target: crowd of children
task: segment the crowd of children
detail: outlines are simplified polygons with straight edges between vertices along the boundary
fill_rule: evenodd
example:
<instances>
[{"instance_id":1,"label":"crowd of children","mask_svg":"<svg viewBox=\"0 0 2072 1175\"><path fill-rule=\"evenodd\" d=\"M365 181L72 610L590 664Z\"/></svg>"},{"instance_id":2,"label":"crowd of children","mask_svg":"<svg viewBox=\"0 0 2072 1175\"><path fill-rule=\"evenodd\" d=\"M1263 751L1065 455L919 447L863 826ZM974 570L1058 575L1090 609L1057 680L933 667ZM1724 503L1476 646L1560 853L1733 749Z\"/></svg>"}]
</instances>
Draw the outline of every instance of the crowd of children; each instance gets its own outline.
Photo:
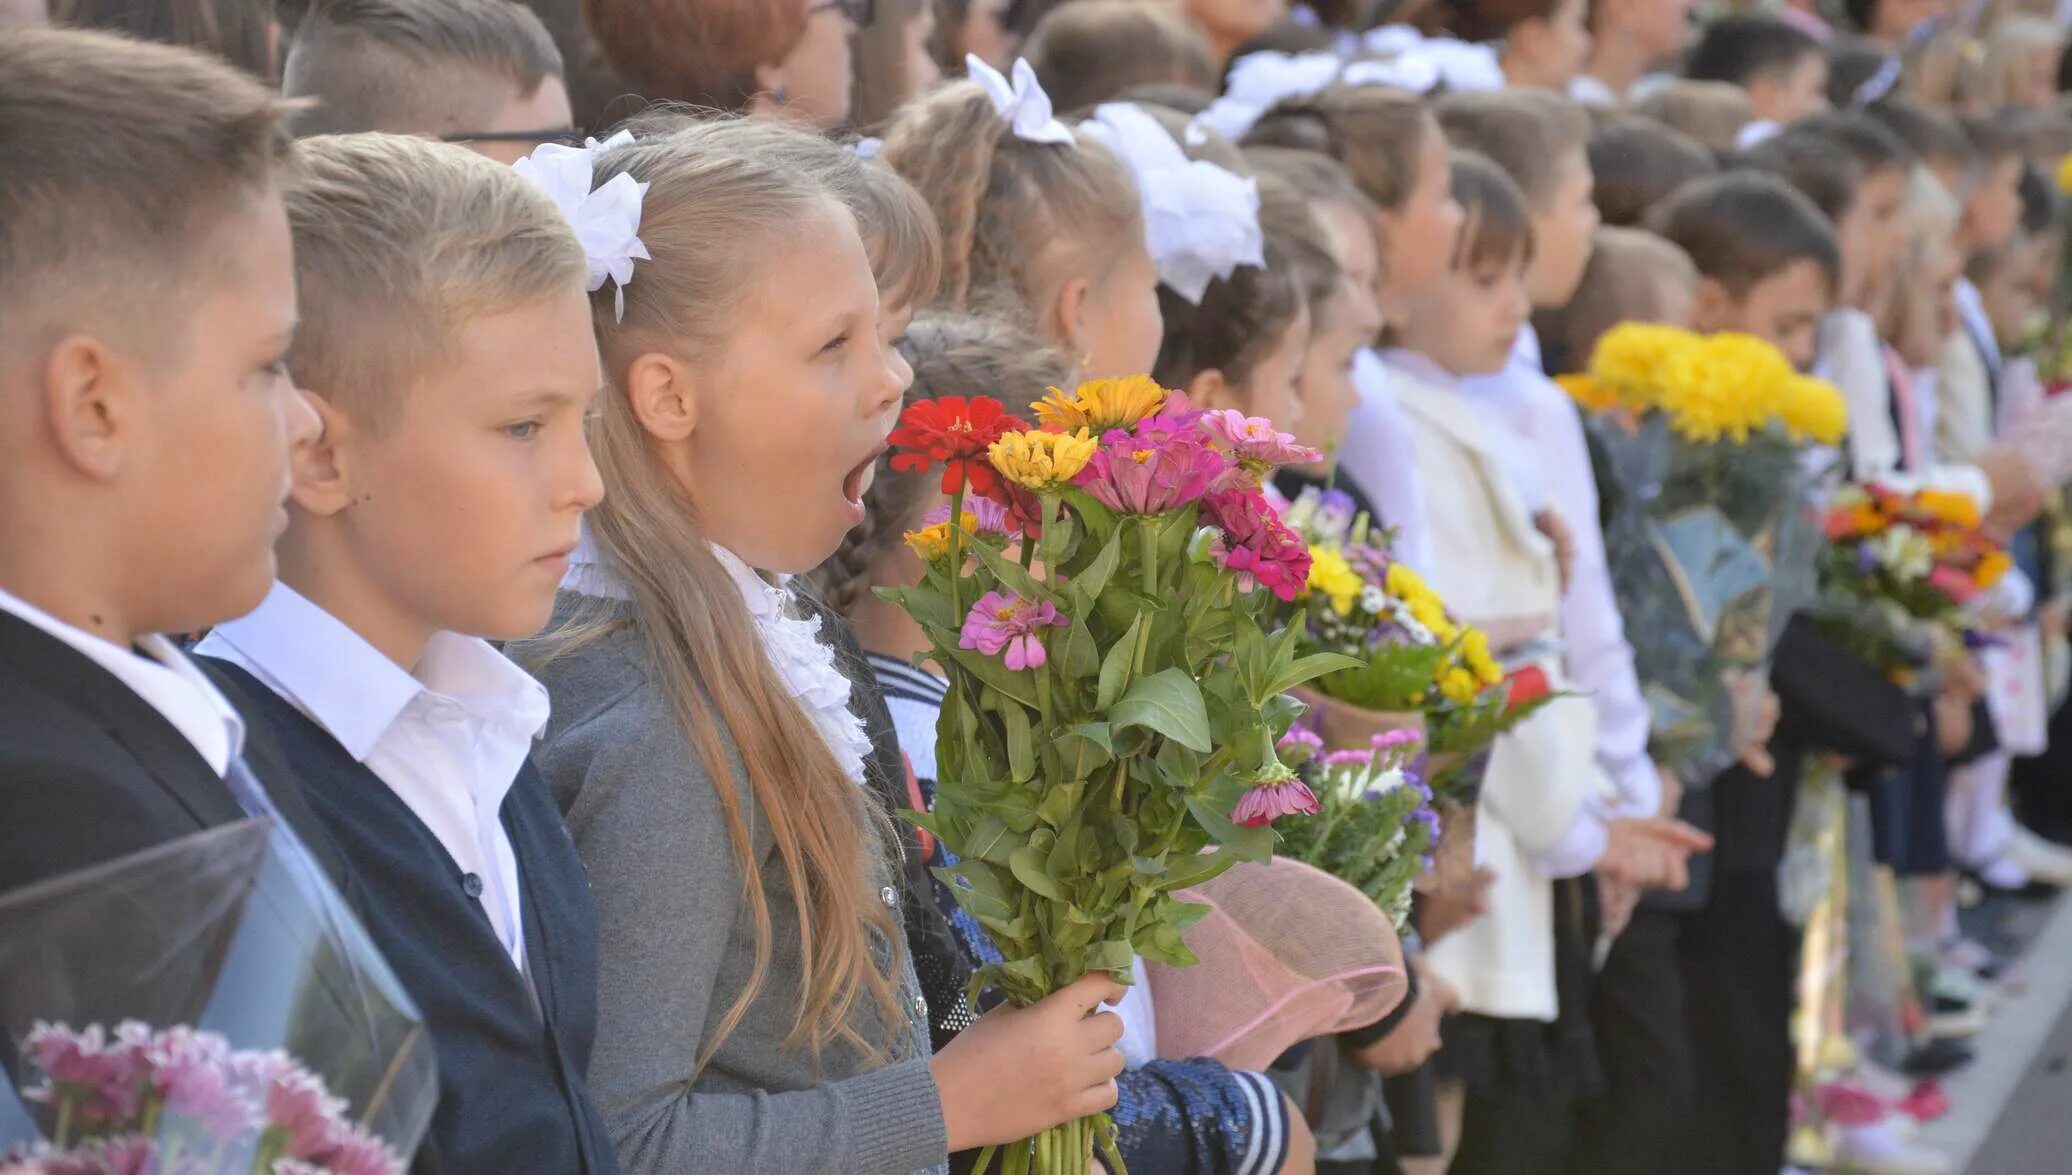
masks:
<instances>
[{"instance_id":1,"label":"crowd of children","mask_svg":"<svg viewBox=\"0 0 2072 1175\"><path fill-rule=\"evenodd\" d=\"M902 1173L967 1169L978 1151L1106 1110L1134 1172L1773 1174L1789 1163L1885 1174L1947 1171L1911 1127L1948 1109L1932 1079L1961 1066L2008 961L1959 931L1959 896L2072 885L2067 568L2058 544L2072 450L2046 318L2064 308L2060 163L2072 150L2061 6L2044 2L1529 0L0 0L0 897L245 817L270 817L343 895L426 1021L441 1092L413 1171ZM1306 1042L1263 1071L1162 1051L1143 964L1011 1009L967 981L1000 953L931 869L955 859L897 815L933 802L943 682L921 624L887 597L927 572L906 536L947 516L937 476L895 469L886 442L905 405L983 393L1019 411L1055 387L1146 373L1196 406L1264 417L1325 459L1280 470L1275 491L1340 490L1511 666L1537 666L1555 695L1489 758L1469 881L1419 895L1406 995L1381 1022ZM1693 780L1664 764L1606 544L1603 463L1565 386L1613 328L1634 322L1755 336L1841 391L1850 425L1832 460L1852 480L1965 493L2020 565L1980 613L1983 640L1910 715L1909 753L1883 765L1858 754L1830 677L1788 628L1733 767ZM1834 767L1864 801L1868 869L1897 879L1898 903L1854 902L1846 918L1899 939L1918 1021L1896 1030L1860 1015L1807 1064L1803 931L1782 879L1802 783Z\"/></svg>"}]
</instances>

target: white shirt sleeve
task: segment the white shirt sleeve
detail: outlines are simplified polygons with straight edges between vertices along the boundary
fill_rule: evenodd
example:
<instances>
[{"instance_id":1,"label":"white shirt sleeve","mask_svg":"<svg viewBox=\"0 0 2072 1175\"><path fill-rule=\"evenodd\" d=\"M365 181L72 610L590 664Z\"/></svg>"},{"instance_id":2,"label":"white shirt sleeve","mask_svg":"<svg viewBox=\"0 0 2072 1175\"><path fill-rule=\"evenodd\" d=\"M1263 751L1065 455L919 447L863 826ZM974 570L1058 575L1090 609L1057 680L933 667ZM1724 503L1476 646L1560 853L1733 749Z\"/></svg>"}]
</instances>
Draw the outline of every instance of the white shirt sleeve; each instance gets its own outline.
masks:
<instances>
[{"instance_id":1,"label":"white shirt sleeve","mask_svg":"<svg viewBox=\"0 0 2072 1175\"><path fill-rule=\"evenodd\" d=\"M1349 422L1339 461L1345 473L1364 492L1381 516L1381 523L1398 531L1393 556L1421 574L1429 575L1432 570L1430 539L1413 435L1389 386L1387 367L1372 349L1361 351L1354 362L1354 382L1361 398Z\"/></svg>"}]
</instances>

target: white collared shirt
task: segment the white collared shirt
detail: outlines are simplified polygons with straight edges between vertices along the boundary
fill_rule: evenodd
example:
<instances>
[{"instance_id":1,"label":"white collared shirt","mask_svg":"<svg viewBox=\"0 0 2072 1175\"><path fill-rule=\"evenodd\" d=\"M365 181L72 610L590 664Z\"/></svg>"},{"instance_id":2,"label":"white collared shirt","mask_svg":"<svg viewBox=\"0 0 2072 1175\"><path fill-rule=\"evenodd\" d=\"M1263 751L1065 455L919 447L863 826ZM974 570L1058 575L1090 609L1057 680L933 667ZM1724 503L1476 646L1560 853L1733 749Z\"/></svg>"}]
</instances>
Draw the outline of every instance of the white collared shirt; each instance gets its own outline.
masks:
<instances>
[{"instance_id":1,"label":"white collared shirt","mask_svg":"<svg viewBox=\"0 0 2072 1175\"><path fill-rule=\"evenodd\" d=\"M231 759L242 751L245 724L238 712L170 640L155 633L138 637L133 652L57 618L0 588L0 609L70 646L121 681L161 715L190 742L218 776L226 774Z\"/></svg>"},{"instance_id":2,"label":"white collared shirt","mask_svg":"<svg viewBox=\"0 0 2072 1175\"><path fill-rule=\"evenodd\" d=\"M1355 357L1352 376L1359 400L1348 422L1345 441L1339 453L1339 466L1382 516L1379 521L1398 532L1392 555L1419 573L1430 575L1431 561L1424 496L1410 427L1390 387L1387 367L1375 349L1363 348Z\"/></svg>"},{"instance_id":3,"label":"white collared shirt","mask_svg":"<svg viewBox=\"0 0 2072 1175\"><path fill-rule=\"evenodd\" d=\"M526 970L521 891L515 853L501 818L503 804L550 713L545 688L483 640L442 632L432 638L414 672L405 671L352 629L284 584L278 583L252 615L217 628L200 646L200 651L240 665L326 731L391 789L432 833L462 872L481 880L480 901L515 965Z\"/></svg>"}]
</instances>

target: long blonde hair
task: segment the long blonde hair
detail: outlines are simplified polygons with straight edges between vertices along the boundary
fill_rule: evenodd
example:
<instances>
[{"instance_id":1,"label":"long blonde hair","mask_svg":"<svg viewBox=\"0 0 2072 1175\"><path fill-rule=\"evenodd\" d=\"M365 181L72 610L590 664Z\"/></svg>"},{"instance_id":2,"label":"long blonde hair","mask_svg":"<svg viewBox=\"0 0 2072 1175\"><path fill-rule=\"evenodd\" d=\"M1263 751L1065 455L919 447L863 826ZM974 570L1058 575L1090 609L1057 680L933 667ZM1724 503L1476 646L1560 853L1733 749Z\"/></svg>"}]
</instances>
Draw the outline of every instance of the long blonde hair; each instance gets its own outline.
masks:
<instances>
[{"instance_id":1,"label":"long blonde hair","mask_svg":"<svg viewBox=\"0 0 2072 1175\"><path fill-rule=\"evenodd\" d=\"M687 493L651 452L651 440L621 387L607 399L592 445L609 494L585 519L604 564L626 584L656 677L718 794L756 929L751 975L697 1059L701 1068L742 1020L770 976L772 926L749 821L766 825L795 900L802 974L798 1020L784 1047L810 1043L816 1062L823 1046L840 1039L878 1060L904 1049L909 1026L898 991L903 935L868 879L890 837L889 822L838 764L810 717L795 703L766 656L739 589L716 557ZM838 194L809 171L739 149L722 126L618 148L598 162L596 184L624 172L649 185L639 234L652 254L626 289L622 321L606 291L593 303L602 355L615 383L641 354L664 353L703 367L716 362L770 244L791 226L838 202ZM586 606L573 622L549 637L544 662L622 626L605 606ZM753 814L741 810L723 734L730 735L754 802ZM865 1003L876 1008L884 1033L868 1035L856 1022Z\"/></svg>"}]
</instances>

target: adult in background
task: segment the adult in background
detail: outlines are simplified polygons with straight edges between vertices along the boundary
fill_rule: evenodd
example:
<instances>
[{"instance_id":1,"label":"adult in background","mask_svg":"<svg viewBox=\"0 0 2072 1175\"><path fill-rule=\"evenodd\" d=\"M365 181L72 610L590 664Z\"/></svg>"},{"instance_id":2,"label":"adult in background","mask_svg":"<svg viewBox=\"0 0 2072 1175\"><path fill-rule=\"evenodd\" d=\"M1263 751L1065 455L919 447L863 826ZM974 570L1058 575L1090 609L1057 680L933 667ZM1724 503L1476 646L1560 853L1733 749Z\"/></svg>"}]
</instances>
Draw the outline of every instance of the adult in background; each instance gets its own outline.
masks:
<instances>
[{"instance_id":1,"label":"adult in background","mask_svg":"<svg viewBox=\"0 0 2072 1175\"><path fill-rule=\"evenodd\" d=\"M871 7L870 0L583 0L583 17L605 60L648 100L681 102L756 115L784 117L824 131L849 122L852 96L852 37Z\"/></svg>"}]
</instances>

